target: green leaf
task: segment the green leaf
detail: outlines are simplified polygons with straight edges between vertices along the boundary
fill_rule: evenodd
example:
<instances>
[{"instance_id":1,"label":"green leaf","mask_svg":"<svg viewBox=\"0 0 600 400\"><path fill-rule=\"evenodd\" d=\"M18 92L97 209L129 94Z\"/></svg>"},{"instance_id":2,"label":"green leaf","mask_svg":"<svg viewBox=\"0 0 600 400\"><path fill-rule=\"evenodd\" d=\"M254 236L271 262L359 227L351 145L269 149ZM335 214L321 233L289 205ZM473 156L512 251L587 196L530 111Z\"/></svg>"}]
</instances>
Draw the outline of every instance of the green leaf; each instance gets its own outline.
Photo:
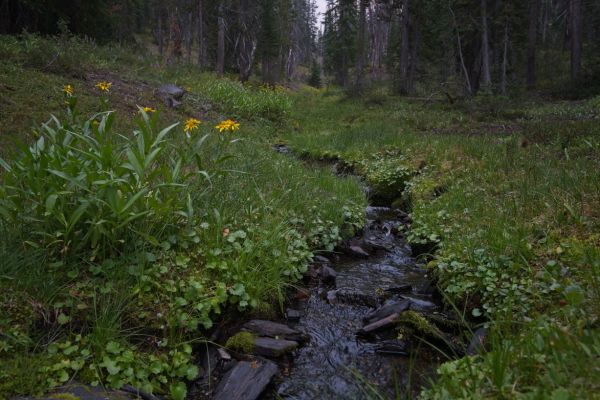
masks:
<instances>
[{"instance_id":1,"label":"green leaf","mask_svg":"<svg viewBox=\"0 0 600 400\"><path fill-rule=\"evenodd\" d=\"M585 299L585 294L582 288L578 285L569 285L565 290L565 296L568 302L572 305L576 306L582 304Z\"/></svg>"},{"instance_id":2,"label":"green leaf","mask_svg":"<svg viewBox=\"0 0 600 400\"><path fill-rule=\"evenodd\" d=\"M67 324L70 320L70 317L62 313L58 316L57 321L60 324L58 325L63 325Z\"/></svg>"},{"instance_id":3,"label":"green leaf","mask_svg":"<svg viewBox=\"0 0 600 400\"><path fill-rule=\"evenodd\" d=\"M50 215L54 209L58 196L57 194L53 194L47 197L45 204L46 211L46 215Z\"/></svg>"},{"instance_id":4,"label":"green leaf","mask_svg":"<svg viewBox=\"0 0 600 400\"><path fill-rule=\"evenodd\" d=\"M199 372L199 370L197 366L191 365L193 366L189 366L186 371L186 379L190 381L194 379L198 376Z\"/></svg>"},{"instance_id":5,"label":"green leaf","mask_svg":"<svg viewBox=\"0 0 600 400\"><path fill-rule=\"evenodd\" d=\"M177 383L170 386L170 393L173 400L184 400L187 394L187 388L184 382L178 382Z\"/></svg>"},{"instance_id":6,"label":"green leaf","mask_svg":"<svg viewBox=\"0 0 600 400\"><path fill-rule=\"evenodd\" d=\"M120 345L116 342L114 341L110 341L106 346L106 351L112 354L116 354L114 355L121 353L122 349Z\"/></svg>"}]
</instances>

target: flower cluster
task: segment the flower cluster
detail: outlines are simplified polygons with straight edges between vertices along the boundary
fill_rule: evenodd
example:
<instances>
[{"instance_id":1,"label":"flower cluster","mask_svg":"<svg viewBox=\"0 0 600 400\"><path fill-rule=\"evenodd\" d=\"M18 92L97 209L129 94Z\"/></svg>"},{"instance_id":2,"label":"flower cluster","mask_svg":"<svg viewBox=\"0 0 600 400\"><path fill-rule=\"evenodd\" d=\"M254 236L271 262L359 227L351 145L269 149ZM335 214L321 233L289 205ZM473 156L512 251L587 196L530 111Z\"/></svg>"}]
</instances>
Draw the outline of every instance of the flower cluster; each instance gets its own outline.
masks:
<instances>
[{"instance_id":1,"label":"flower cluster","mask_svg":"<svg viewBox=\"0 0 600 400\"><path fill-rule=\"evenodd\" d=\"M68 84L64 86L62 91L64 92L66 96L70 97L73 96L74 92L73 86L69 84Z\"/></svg>"},{"instance_id":2,"label":"flower cluster","mask_svg":"<svg viewBox=\"0 0 600 400\"><path fill-rule=\"evenodd\" d=\"M223 121L215 127L219 132L228 131L235 131L239 129L240 124L233 120L229 119L224 121Z\"/></svg>"},{"instance_id":3,"label":"flower cluster","mask_svg":"<svg viewBox=\"0 0 600 400\"><path fill-rule=\"evenodd\" d=\"M112 85L112 83L111 82L101 81L103 82L99 82L94 86L104 92L109 92Z\"/></svg>"},{"instance_id":4,"label":"flower cluster","mask_svg":"<svg viewBox=\"0 0 600 400\"><path fill-rule=\"evenodd\" d=\"M198 128L201 123L201 121L197 119L193 118L189 118L186 122L184 127L184 131L189 133L190 132Z\"/></svg>"}]
</instances>

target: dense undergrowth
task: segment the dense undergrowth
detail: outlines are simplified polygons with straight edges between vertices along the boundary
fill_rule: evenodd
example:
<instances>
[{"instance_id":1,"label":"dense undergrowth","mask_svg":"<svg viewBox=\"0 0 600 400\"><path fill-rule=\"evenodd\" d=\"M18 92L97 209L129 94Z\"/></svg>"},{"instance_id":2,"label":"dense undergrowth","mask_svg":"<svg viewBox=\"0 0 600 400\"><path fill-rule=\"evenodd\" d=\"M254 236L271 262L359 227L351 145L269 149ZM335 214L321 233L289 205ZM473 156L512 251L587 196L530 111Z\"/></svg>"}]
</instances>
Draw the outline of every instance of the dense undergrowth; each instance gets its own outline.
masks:
<instances>
[{"instance_id":1,"label":"dense undergrowth","mask_svg":"<svg viewBox=\"0 0 600 400\"><path fill-rule=\"evenodd\" d=\"M326 169L305 170L299 162L274 152L269 142L291 109L290 97L281 89L250 87L179 66L163 67L126 49L99 47L68 36L55 39L0 37L0 82L2 161L0 208L0 396L35 394L72 380L118 388L125 384L176 399L184 398L187 384L198 375L193 349L205 341L206 334L225 314L277 312L285 291L303 273L315 250L331 250L343 234L349 234L361 224L365 200L357 181L336 178ZM171 80L189 91L181 108L164 110L153 89ZM226 118L236 119L240 126L229 123L215 129Z\"/></svg>"},{"instance_id":2,"label":"dense undergrowth","mask_svg":"<svg viewBox=\"0 0 600 400\"><path fill-rule=\"evenodd\" d=\"M413 222L408 237L414 247L433 253L429 266L448 303L462 313L474 329L483 323L491 329L490 353L444 364L434 385L421 394L424 399L467 398L593 398L600 388L598 361L600 354L599 310L600 298L600 213L600 109L597 99L578 103L533 101L526 99L508 101L502 98L483 97L452 106L439 103L409 102L376 92L359 100L350 100L340 92L311 90L298 97L294 117L299 130L284 137L296 151L310 157L340 159L360 173L376 191L374 200L409 209Z\"/></svg>"}]
</instances>

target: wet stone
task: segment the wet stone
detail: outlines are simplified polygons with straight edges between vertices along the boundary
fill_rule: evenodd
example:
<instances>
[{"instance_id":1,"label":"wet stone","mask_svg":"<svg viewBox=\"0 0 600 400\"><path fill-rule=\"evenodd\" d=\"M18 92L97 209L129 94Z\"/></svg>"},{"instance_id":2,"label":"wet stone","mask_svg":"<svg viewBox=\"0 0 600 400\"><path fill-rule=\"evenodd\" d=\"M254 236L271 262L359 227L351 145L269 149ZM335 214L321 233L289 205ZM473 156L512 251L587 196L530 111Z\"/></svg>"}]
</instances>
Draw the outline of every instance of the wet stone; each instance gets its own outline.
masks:
<instances>
[{"instance_id":1,"label":"wet stone","mask_svg":"<svg viewBox=\"0 0 600 400\"><path fill-rule=\"evenodd\" d=\"M278 370L277 366L272 362L265 360L256 360L254 361L241 361L223 377L216 390L214 397L215 400L253 400L257 399L267 386Z\"/></svg>"},{"instance_id":2,"label":"wet stone","mask_svg":"<svg viewBox=\"0 0 600 400\"><path fill-rule=\"evenodd\" d=\"M294 350L298 347L298 342L294 341L280 339L276 339L265 337L259 337L254 340L253 354L257 355L275 358L279 357Z\"/></svg>"},{"instance_id":3,"label":"wet stone","mask_svg":"<svg viewBox=\"0 0 600 400\"><path fill-rule=\"evenodd\" d=\"M295 322L299 321L301 317L301 313L297 310L293 309L287 309L285 313L285 318L289 321Z\"/></svg>"},{"instance_id":4,"label":"wet stone","mask_svg":"<svg viewBox=\"0 0 600 400\"><path fill-rule=\"evenodd\" d=\"M315 263L325 264L329 264L332 262L327 258L323 256L317 255L315 255L313 261Z\"/></svg>"},{"instance_id":5,"label":"wet stone","mask_svg":"<svg viewBox=\"0 0 600 400\"><path fill-rule=\"evenodd\" d=\"M306 335L284 324L274 322L265 320L252 320L243 325L243 329L251 332L257 335L279 339L284 339L294 341L303 341L307 339Z\"/></svg>"},{"instance_id":6,"label":"wet stone","mask_svg":"<svg viewBox=\"0 0 600 400\"><path fill-rule=\"evenodd\" d=\"M345 288L341 288L334 291L328 292L327 297L331 304L338 303L342 303L362 306L375 307L379 304L379 298L375 293L371 294L351 289ZM331 297L333 301L330 300Z\"/></svg>"},{"instance_id":7,"label":"wet stone","mask_svg":"<svg viewBox=\"0 0 600 400\"><path fill-rule=\"evenodd\" d=\"M396 323L398 318L401 315L398 313L393 313L393 314L364 326L364 327L356 333L360 335L370 334L375 332L393 327Z\"/></svg>"},{"instance_id":8,"label":"wet stone","mask_svg":"<svg viewBox=\"0 0 600 400\"><path fill-rule=\"evenodd\" d=\"M410 284L404 284L406 285L401 285L390 287L386 289L385 288L385 292L392 294L396 294L409 293L412 291L412 285Z\"/></svg>"},{"instance_id":9,"label":"wet stone","mask_svg":"<svg viewBox=\"0 0 600 400\"><path fill-rule=\"evenodd\" d=\"M488 333L488 329L481 327L475 331L466 351L467 355L471 356L479 354L484 352L485 350Z\"/></svg>"},{"instance_id":10,"label":"wet stone","mask_svg":"<svg viewBox=\"0 0 600 400\"><path fill-rule=\"evenodd\" d=\"M432 312L437 310L438 306L434 303L430 301L406 296L401 296L405 299L410 300L410 310L414 311L423 312Z\"/></svg>"},{"instance_id":11,"label":"wet stone","mask_svg":"<svg viewBox=\"0 0 600 400\"><path fill-rule=\"evenodd\" d=\"M217 351L220 359L225 361L229 361L232 360L232 356L223 348L218 348Z\"/></svg>"},{"instance_id":12,"label":"wet stone","mask_svg":"<svg viewBox=\"0 0 600 400\"><path fill-rule=\"evenodd\" d=\"M369 324L380 320L389 316L393 314L399 314L409 309L410 305L410 301L405 299L406 300L394 301L389 301L385 304L379 308L372 312L366 315L363 320Z\"/></svg>"},{"instance_id":13,"label":"wet stone","mask_svg":"<svg viewBox=\"0 0 600 400\"><path fill-rule=\"evenodd\" d=\"M337 273L334 269L328 266L322 266L319 271L319 275L323 282L327 284L335 284Z\"/></svg>"},{"instance_id":14,"label":"wet stone","mask_svg":"<svg viewBox=\"0 0 600 400\"><path fill-rule=\"evenodd\" d=\"M371 255L360 246L358 245L351 245L353 246L349 246L346 250L347 254L354 257L365 258L367 258Z\"/></svg>"},{"instance_id":15,"label":"wet stone","mask_svg":"<svg viewBox=\"0 0 600 400\"><path fill-rule=\"evenodd\" d=\"M409 356L411 348L409 343L405 341L397 339L392 339L379 342L375 347L375 351L380 354L392 355Z\"/></svg>"}]
</instances>

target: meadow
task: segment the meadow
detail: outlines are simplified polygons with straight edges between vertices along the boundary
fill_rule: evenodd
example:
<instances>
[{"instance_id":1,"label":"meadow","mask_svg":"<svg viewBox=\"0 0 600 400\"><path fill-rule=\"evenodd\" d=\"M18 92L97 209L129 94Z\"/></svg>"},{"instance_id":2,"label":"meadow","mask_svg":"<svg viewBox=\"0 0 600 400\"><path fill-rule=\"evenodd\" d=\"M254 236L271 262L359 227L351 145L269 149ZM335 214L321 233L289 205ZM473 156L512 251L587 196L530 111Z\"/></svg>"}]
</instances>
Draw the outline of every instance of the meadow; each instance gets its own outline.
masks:
<instances>
[{"instance_id":1,"label":"meadow","mask_svg":"<svg viewBox=\"0 0 600 400\"><path fill-rule=\"evenodd\" d=\"M457 310L467 328L489 327L489 352L443 363L433 384L420 395L424 399L492 398L559 399L594 398L599 390L600 211L600 98L578 102L526 97L514 99L484 95L452 105L437 99L429 101L403 99L376 88L356 99L337 89L265 87L251 83L246 85L183 65L162 66L154 59L118 46L104 47L73 37L48 39L27 35L0 38L0 170L0 397L37 394L73 379L117 388L126 384L175 399L185 399L188 385L199 373L192 353L220 323L249 316L269 316L281 313L286 291L293 289L315 254L329 251L362 227L367 202L391 205L409 212L413 222L406 234L413 247L420 248L448 307ZM177 109L166 108L154 95L154 88L169 81L187 90L184 103ZM304 160L341 162L357 176L336 176L327 165ZM273 144L287 144L296 158L273 151ZM374 194L369 200L361 188L365 181Z\"/></svg>"}]
</instances>

